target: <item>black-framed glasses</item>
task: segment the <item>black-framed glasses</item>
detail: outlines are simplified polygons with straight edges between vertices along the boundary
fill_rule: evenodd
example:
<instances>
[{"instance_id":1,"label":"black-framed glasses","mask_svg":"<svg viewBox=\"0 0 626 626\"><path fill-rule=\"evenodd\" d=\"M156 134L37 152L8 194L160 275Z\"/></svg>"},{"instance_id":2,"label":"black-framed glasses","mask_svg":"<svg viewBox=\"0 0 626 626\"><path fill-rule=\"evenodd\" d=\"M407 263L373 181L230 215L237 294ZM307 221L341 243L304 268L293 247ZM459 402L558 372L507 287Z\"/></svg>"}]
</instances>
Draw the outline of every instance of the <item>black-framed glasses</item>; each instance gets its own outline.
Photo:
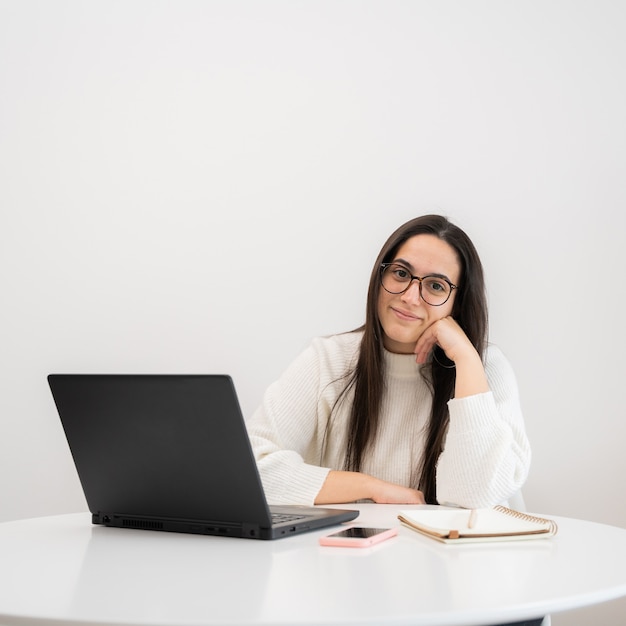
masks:
<instances>
[{"instance_id":1,"label":"black-framed glasses","mask_svg":"<svg viewBox=\"0 0 626 626\"><path fill-rule=\"evenodd\" d=\"M380 277L382 287L388 292L392 294L401 294L407 291L415 279L419 284L419 292L423 301L432 306L440 306L446 303L450 297L454 289L459 288L444 277L437 275L430 275L423 277L413 276L405 266L398 263L382 263Z\"/></svg>"}]
</instances>

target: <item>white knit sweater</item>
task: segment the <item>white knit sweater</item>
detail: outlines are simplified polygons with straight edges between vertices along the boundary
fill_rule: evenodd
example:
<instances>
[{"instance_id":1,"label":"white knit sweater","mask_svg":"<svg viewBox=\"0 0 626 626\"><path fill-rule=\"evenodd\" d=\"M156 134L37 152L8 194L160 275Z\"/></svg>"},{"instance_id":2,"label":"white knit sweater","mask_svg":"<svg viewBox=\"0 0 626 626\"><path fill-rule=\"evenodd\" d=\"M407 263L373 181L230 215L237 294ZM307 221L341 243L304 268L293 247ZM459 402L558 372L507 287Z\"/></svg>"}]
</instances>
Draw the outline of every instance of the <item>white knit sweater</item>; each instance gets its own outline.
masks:
<instances>
[{"instance_id":1,"label":"white knit sweater","mask_svg":"<svg viewBox=\"0 0 626 626\"><path fill-rule=\"evenodd\" d=\"M354 332L315 340L291 365L279 380L268 388L262 404L248 423L249 434L268 501L272 504L312 504L321 488L330 469L343 469L347 427L353 391L349 392L333 413L329 431L327 427L335 401L346 384L345 374L351 371L356 361L362 333ZM527 476L531 456L520 407L516 381L510 365L499 349L490 345L486 355L486 372L491 392L449 401L450 422L444 448L437 465L437 497L439 502L474 508L489 506L505 501L521 487ZM361 471L387 481L407 486L423 452L425 432L431 409L431 392L421 376L414 355L402 355L385 352L386 368L386 388L382 402L379 426L374 447L365 460Z\"/></svg>"}]
</instances>

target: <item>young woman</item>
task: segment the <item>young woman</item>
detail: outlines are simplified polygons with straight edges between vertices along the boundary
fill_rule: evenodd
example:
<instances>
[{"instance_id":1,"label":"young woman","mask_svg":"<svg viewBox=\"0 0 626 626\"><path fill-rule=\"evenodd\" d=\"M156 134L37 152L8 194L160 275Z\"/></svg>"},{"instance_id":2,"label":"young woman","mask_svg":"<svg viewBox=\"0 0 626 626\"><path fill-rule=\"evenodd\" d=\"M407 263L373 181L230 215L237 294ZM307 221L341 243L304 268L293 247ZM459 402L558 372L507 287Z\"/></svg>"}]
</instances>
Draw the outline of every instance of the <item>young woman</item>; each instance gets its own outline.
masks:
<instances>
[{"instance_id":1,"label":"young woman","mask_svg":"<svg viewBox=\"0 0 626 626\"><path fill-rule=\"evenodd\" d=\"M391 235L376 258L369 285L365 325L354 331L315 340L267 391L262 404L247 425L268 500L274 504L314 504L341 503L367 499L380 503L435 503L477 508L504 502L520 489L527 476L531 455L523 423L515 377L507 360L495 346L487 344L487 312L483 270L475 247L463 231L443 217L431 214L409 221Z\"/></svg>"}]
</instances>

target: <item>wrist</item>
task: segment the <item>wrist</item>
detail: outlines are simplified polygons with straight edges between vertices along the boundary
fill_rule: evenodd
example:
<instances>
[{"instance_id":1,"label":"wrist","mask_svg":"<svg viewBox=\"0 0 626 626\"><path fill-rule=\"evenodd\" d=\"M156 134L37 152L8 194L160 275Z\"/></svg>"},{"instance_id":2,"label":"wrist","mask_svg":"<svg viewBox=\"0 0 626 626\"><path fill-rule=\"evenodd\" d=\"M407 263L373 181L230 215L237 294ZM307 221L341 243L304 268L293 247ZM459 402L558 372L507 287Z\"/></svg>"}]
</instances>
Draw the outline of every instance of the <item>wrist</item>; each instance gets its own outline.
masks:
<instances>
[{"instance_id":1,"label":"wrist","mask_svg":"<svg viewBox=\"0 0 626 626\"><path fill-rule=\"evenodd\" d=\"M458 360L455 361L456 369L455 397L460 398L487 392L490 390L483 364L478 354L474 349L474 354L468 354Z\"/></svg>"},{"instance_id":2,"label":"wrist","mask_svg":"<svg viewBox=\"0 0 626 626\"><path fill-rule=\"evenodd\" d=\"M469 341L469 340L456 347L452 350L444 350L449 359L453 361L457 366L462 365L475 365L479 362L482 367L481 357L475 347Z\"/></svg>"},{"instance_id":3,"label":"wrist","mask_svg":"<svg viewBox=\"0 0 626 626\"><path fill-rule=\"evenodd\" d=\"M370 476L358 472L338 470L331 470L315 500L315 504L329 504L353 502L358 500L371 499L375 489L374 483L378 480Z\"/></svg>"}]
</instances>

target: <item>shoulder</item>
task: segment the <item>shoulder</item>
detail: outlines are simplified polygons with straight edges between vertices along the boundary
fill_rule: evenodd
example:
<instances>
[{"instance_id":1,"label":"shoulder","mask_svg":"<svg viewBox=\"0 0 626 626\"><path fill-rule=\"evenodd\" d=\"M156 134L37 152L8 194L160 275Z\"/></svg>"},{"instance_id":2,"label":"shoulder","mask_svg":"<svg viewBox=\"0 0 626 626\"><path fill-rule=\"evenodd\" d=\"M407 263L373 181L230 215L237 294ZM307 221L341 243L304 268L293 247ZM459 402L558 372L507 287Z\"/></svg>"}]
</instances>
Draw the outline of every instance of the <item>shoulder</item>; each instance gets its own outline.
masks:
<instances>
[{"instance_id":1,"label":"shoulder","mask_svg":"<svg viewBox=\"0 0 626 626\"><path fill-rule=\"evenodd\" d=\"M489 380L491 385L510 387L516 388L517 386L515 374L512 365L502 350L494 344L490 343L487 348L483 359L486 374Z\"/></svg>"},{"instance_id":2,"label":"shoulder","mask_svg":"<svg viewBox=\"0 0 626 626\"><path fill-rule=\"evenodd\" d=\"M483 359L486 368L496 369L502 367L511 367L509 361L500 347L495 344L489 343L485 351Z\"/></svg>"},{"instance_id":3,"label":"shoulder","mask_svg":"<svg viewBox=\"0 0 626 626\"><path fill-rule=\"evenodd\" d=\"M345 333L323 337L315 338L311 343L309 349L313 354L316 361L334 371L344 371L355 366L358 358L363 333L359 331L354 331Z\"/></svg>"},{"instance_id":4,"label":"shoulder","mask_svg":"<svg viewBox=\"0 0 626 626\"><path fill-rule=\"evenodd\" d=\"M362 332L355 331L341 334L314 338L304 350L289 366L286 373L291 374L296 373L300 376L312 376L327 382L328 377L333 378L342 376L355 367L358 357L362 336Z\"/></svg>"},{"instance_id":5,"label":"shoulder","mask_svg":"<svg viewBox=\"0 0 626 626\"><path fill-rule=\"evenodd\" d=\"M359 350L363 335L363 331L353 331L349 332L316 338L310 344L315 349L320 352L332 354L353 354Z\"/></svg>"}]
</instances>

